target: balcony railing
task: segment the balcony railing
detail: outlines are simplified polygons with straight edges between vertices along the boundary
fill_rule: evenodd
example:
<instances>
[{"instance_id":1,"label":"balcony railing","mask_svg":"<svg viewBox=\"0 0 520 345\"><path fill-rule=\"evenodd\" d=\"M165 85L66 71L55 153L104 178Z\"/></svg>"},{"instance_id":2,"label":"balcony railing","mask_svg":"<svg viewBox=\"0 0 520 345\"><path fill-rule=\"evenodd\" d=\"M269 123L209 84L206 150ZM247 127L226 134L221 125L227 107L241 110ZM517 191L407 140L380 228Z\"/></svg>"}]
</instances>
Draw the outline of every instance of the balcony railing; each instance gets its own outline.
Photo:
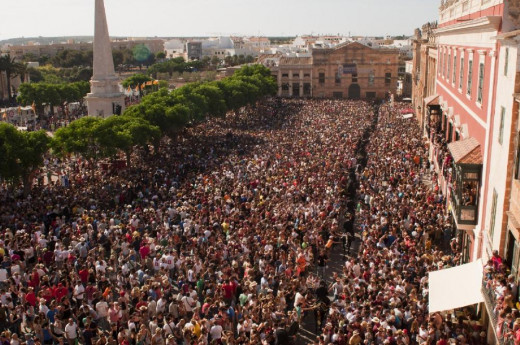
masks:
<instances>
[{"instance_id":1,"label":"balcony railing","mask_svg":"<svg viewBox=\"0 0 520 345\"><path fill-rule=\"evenodd\" d=\"M482 286L482 293L484 297L484 302L486 306L492 327L494 331L499 344L502 345L514 345L514 340L512 330L497 314L497 307L496 294L492 287L487 285L488 283L484 278ZM497 325L501 322L504 324L500 328L499 334Z\"/></svg>"}]
</instances>

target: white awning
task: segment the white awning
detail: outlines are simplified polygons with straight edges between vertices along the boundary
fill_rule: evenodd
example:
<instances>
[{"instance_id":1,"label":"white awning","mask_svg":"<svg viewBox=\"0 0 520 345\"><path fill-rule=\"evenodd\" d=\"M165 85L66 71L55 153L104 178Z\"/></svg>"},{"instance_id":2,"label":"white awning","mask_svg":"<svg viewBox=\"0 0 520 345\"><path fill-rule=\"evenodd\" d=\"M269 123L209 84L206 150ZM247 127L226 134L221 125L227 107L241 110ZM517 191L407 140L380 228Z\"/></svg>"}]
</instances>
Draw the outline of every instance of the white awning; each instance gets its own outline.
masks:
<instances>
[{"instance_id":1,"label":"white awning","mask_svg":"<svg viewBox=\"0 0 520 345\"><path fill-rule=\"evenodd\" d=\"M483 267L481 259L480 260L452 268L430 272L429 275L429 313L454 309L482 302L484 301L481 291L483 275Z\"/></svg>"},{"instance_id":2,"label":"white awning","mask_svg":"<svg viewBox=\"0 0 520 345\"><path fill-rule=\"evenodd\" d=\"M408 119L413 117L413 114L406 114L402 116L404 120L405 119Z\"/></svg>"}]
</instances>

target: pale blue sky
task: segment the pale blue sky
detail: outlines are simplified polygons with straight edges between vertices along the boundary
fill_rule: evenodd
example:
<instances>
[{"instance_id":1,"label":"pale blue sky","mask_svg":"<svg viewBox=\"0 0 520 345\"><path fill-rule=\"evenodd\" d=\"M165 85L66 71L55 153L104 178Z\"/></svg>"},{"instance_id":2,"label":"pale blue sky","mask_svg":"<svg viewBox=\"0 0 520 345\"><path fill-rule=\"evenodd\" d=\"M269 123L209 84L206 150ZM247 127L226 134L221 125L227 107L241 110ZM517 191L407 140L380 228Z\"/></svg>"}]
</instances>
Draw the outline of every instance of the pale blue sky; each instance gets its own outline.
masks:
<instances>
[{"instance_id":1,"label":"pale blue sky","mask_svg":"<svg viewBox=\"0 0 520 345\"><path fill-rule=\"evenodd\" d=\"M289 36L301 34L327 34L378 35L412 35L414 29L429 21L437 20L440 0L243 0L105 0L110 35L116 36L195 36L240 35ZM94 18L94 0L16 0L12 1L0 0L3 14L0 19L0 40L15 37L93 35Z\"/></svg>"}]
</instances>

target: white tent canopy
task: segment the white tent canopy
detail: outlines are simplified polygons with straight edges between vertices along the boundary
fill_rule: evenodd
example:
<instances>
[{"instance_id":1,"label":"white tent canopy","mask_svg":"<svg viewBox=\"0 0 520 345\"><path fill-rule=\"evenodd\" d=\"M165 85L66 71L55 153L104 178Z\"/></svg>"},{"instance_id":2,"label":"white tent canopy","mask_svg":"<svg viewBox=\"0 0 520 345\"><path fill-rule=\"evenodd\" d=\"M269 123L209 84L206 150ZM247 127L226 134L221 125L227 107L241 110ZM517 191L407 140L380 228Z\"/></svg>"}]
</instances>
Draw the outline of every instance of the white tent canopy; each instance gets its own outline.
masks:
<instances>
[{"instance_id":1,"label":"white tent canopy","mask_svg":"<svg viewBox=\"0 0 520 345\"><path fill-rule=\"evenodd\" d=\"M479 260L459 266L438 271L429 272L429 313L454 309L482 302L484 301L481 291L483 275L483 267L482 262L479 258Z\"/></svg>"}]
</instances>

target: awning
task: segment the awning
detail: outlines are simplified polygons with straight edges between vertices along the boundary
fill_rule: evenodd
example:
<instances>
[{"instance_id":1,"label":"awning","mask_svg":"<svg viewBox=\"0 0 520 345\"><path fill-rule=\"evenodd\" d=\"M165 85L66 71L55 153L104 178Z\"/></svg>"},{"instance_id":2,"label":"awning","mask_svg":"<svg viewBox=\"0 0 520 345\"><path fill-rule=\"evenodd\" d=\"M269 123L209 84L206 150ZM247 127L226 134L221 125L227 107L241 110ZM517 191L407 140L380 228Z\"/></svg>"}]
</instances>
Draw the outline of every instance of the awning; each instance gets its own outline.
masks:
<instances>
[{"instance_id":1,"label":"awning","mask_svg":"<svg viewBox=\"0 0 520 345\"><path fill-rule=\"evenodd\" d=\"M483 161L480 149L480 144L477 139L473 137L469 137L469 138L448 144L448 148L456 164L482 164Z\"/></svg>"},{"instance_id":2,"label":"awning","mask_svg":"<svg viewBox=\"0 0 520 345\"><path fill-rule=\"evenodd\" d=\"M405 114L401 117L404 119L406 119L413 118L413 114Z\"/></svg>"},{"instance_id":3,"label":"awning","mask_svg":"<svg viewBox=\"0 0 520 345\"><path fill-rule=\"evenodd\" d=\"M438 94L434 94L434 95L424 98L425 105L439 105L439 96Z\"/></svg>"},{"instance_id":4,"label":"awning","mask_svg":"<svg viewBox=\"0 0 520 345\"><path fill-rule=\"evenodd\" d=\"M402 110L399 112L402 114L413 114L415 113L414 109L410 108L407 108Z\"/></svg>"},{"instance_id":5,"label":"awning","mask_svg":"<svg viewBox=\"0 0 520 345\"><path fill-rule=\"evenodd\" d=\"M430 272L429 275L429 313L431 313L459 308L485 301L481 292L483 273L483 267L481 259L480 260L452 268Z\"/></svg>"}]
</instances>

